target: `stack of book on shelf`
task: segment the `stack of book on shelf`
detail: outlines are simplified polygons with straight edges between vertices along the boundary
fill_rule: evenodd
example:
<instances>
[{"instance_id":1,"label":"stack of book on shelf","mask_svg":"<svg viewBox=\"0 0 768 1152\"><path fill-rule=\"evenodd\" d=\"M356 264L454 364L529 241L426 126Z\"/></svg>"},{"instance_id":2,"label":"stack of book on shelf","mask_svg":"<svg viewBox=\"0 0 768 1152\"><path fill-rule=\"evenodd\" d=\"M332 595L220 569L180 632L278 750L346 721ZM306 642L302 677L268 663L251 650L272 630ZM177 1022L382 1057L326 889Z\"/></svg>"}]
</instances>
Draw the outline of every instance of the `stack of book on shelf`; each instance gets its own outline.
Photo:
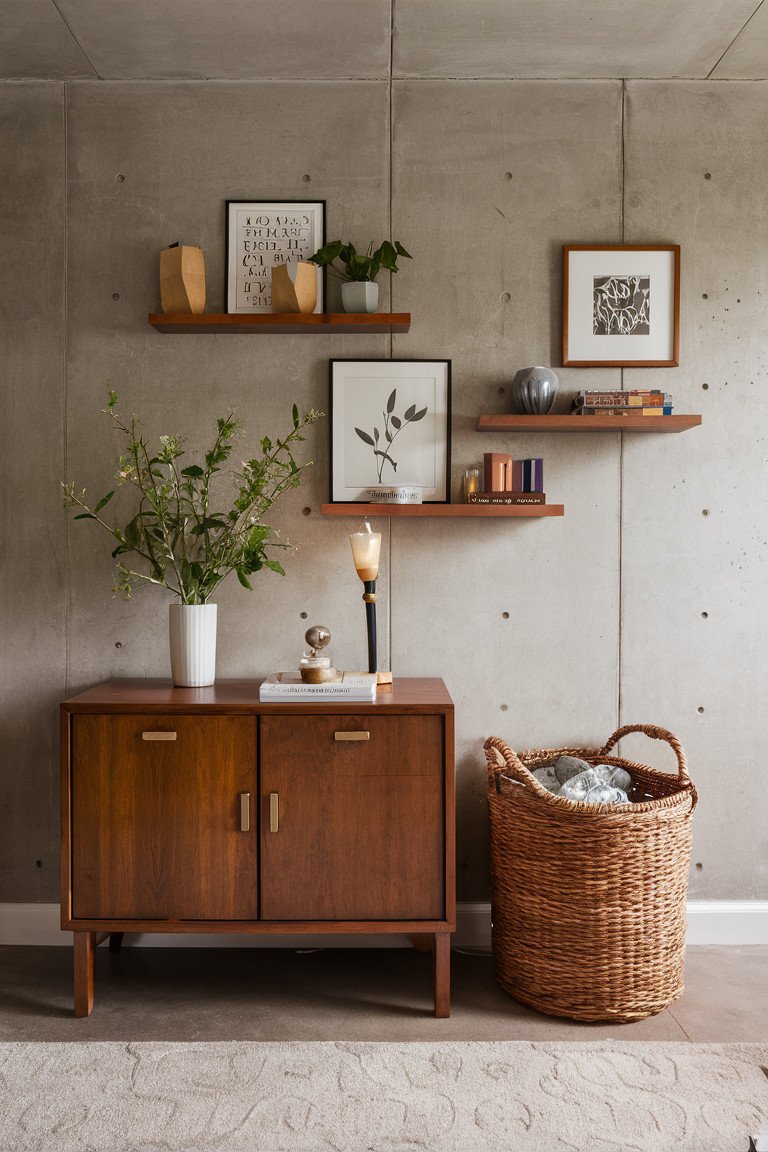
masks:
<instances>
[{"instance_id":1,"label":"stack of book on shelf","mask_svg":"<svg viewBox=\"0 0 768 1152\"><path fill-rule=\"evenodd\" d=\"M604 391L596 390L579 392L573 403L572 412L578 415L654 416L672 415L672 396L659 390Z\"/></svg>"},{"instance_id":2,"label":"stack of book on shelf","mask_svg":"<svg viewBox=\"0 0 768 1152\"><path fill-rule=\"evenodd\" d=\"M543 480L543 458L533 458L514 461L510 455L501 453L484 453L484 491L468 493L467 502L475 504L521 505L546 503Z\"/></svg>"},{"instance_id":3,"label":"stack of book on shelf","mask_svg":"<svg viewBox=\"0 0 768 1152\"><path fill-rule=\"evenodd\" d=\"M259 697L261 703L295 703L337 701L345 701L353 703L371 703L375 701L377 680L376 673L340 673L338 679L320 684L309 684L302 681L301 677L287 673L274 673L266 678L260 686Z\"/></svg>"}]
</instances>

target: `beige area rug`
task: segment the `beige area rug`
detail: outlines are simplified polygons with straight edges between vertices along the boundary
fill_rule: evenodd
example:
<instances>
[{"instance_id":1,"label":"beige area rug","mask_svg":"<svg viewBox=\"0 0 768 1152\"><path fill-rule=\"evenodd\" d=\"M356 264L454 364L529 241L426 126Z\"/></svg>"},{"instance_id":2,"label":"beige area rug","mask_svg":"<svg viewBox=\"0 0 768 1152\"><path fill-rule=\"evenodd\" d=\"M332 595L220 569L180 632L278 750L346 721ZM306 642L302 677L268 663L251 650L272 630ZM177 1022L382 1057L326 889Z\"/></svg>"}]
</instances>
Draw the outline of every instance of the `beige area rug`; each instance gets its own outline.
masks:
<instances>
[{"instance_id":1,"label":"beige area rug","mask_svg":"<svg viewBox=\"0 0 768 1152\"><path fill-rule=\"evenodd\" d=\"M747 1152L750 1136L768 1128L768 1046L619 1043L287 1043L82 1043L9 1043L0 1045L0 1150L44 1152L204 1152L492 1152L626 1152Z\"/></svg>"}]
</instances>

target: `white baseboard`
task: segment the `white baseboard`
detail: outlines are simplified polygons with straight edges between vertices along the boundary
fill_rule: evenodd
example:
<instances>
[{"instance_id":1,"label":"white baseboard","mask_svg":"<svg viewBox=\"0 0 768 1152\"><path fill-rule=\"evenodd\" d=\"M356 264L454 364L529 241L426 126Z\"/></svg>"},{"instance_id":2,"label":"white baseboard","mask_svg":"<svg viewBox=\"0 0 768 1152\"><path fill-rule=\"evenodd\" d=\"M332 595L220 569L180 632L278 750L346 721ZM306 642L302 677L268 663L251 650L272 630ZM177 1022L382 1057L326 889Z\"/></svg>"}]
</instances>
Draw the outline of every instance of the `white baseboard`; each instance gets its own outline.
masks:
<instances>
[{"instance_id":1,"label":"white baseboard","mask_svg":"<svg viewBox=\"0 0 768 1152\"><path fill-rule=\"evenodd\" d=\"M687 942L693 945L768 945L768 901L723 901L690 901L687 906L688 924ZM407 936L381 934L377 935L256 936L252 935L143 933L126 935L125 945L152 947L278 947L299 948L334 947L405 947L410 945ZM0 903L0 945L68 945L71 937L59 929L60 910L58 904ZM490 948L491 929L490 904L485 902L464 902L457 906L457 930L452 939L453 946L461 948Z\"/></svg>"}]
</instances>

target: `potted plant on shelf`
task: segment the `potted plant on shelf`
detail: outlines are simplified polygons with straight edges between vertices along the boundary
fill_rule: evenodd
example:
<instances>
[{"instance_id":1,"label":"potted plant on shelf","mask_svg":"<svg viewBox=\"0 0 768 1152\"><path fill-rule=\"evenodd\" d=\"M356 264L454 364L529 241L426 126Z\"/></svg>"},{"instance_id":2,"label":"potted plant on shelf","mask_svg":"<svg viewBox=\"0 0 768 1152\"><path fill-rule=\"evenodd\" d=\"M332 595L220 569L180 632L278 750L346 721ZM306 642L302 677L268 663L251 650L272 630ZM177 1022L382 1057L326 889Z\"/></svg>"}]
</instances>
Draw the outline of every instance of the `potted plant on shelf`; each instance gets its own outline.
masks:
<instances>
[{"instance_id":1,"label":"potted plant on shelf","mask_svg":"<svg viewBox=\"0 0 768 1152\"><path fill-rule=\"evenodd\" d=\"M342 305L346 313L373 313L378 305L378 285L375 280L381 268L398 273L397 257L412 258L399 241L392 243L385 241L374 251L372 241L365 254L358 253L353 244L336 240L325 245L309 258L314 263L325 268L342 280ZM337 259L344 267L343 271L332 264Z\"/></svg>"},{"instance_id":2,"label":"potted plant on shelf","mask_svg":"<svg viewBox=\"0 0 768 1152\"><path fill-rule=\"evenodd\" d=\"M117 394L110 390L105 411L128 440L127 453L119 457L115 477L119 487L133 486L137 498L126 520L107 522L101 514L116 493L114 488L92 506L87 502L85 489L77 491L73 482L62 484L65 507L81 509L74 518L96 520L117 543L111 555L117 559L117 580L112 591L130 599L135 584L145 582L168 589L179 599L168 607L173 683L179 686L204 686L215 681L216 605L210 600L223 580L233 571L244 588L251 590L250 576L264 568L284 575L282 564L267 553L272 549L289 547L273 538L273 531L263 518L283 492L300 485L302 472L312 463L297 464L293 454L296 443L304 441L302 430L322 415L311 409L301 418L295 404L292 409L292 428L283 439L261 438L260 453L242 463L241 470L230 473L235 485L222 504L214 503L211 484L228 460L242 423L231 414L217 420L217 434L212 448L204 454L203 463L179 466L185 451L183 439L177 435L161 435L159 449L151 450L134 417L126 424L116 413ZM120 558L131 555L137 558L134 568Z\"/></svg>"}]
</instances>

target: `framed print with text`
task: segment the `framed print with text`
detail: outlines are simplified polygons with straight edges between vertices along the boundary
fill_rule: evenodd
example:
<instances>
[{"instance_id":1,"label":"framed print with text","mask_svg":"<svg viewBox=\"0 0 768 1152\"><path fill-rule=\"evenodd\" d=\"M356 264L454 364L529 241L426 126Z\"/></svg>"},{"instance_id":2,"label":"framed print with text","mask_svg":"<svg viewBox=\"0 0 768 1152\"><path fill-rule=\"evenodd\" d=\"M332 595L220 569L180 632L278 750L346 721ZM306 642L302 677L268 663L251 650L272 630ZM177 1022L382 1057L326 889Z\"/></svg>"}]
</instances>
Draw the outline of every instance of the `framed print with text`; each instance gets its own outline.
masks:
<instances>
[{"instance_id":1,"label":"framed print with text","mask_svg":"<svg viewBox=\"0 0 768 1152\"><path fill-rule=\"evenodd\" d=\"M226 201L226 296L228 313L267 313L272 311L271 286L272 267L292 261L307 261L325 242L325 201ZM325 306L325 270L317 268L317 301L314 312L323 314Z\"/></svg>"}]
</instances>

